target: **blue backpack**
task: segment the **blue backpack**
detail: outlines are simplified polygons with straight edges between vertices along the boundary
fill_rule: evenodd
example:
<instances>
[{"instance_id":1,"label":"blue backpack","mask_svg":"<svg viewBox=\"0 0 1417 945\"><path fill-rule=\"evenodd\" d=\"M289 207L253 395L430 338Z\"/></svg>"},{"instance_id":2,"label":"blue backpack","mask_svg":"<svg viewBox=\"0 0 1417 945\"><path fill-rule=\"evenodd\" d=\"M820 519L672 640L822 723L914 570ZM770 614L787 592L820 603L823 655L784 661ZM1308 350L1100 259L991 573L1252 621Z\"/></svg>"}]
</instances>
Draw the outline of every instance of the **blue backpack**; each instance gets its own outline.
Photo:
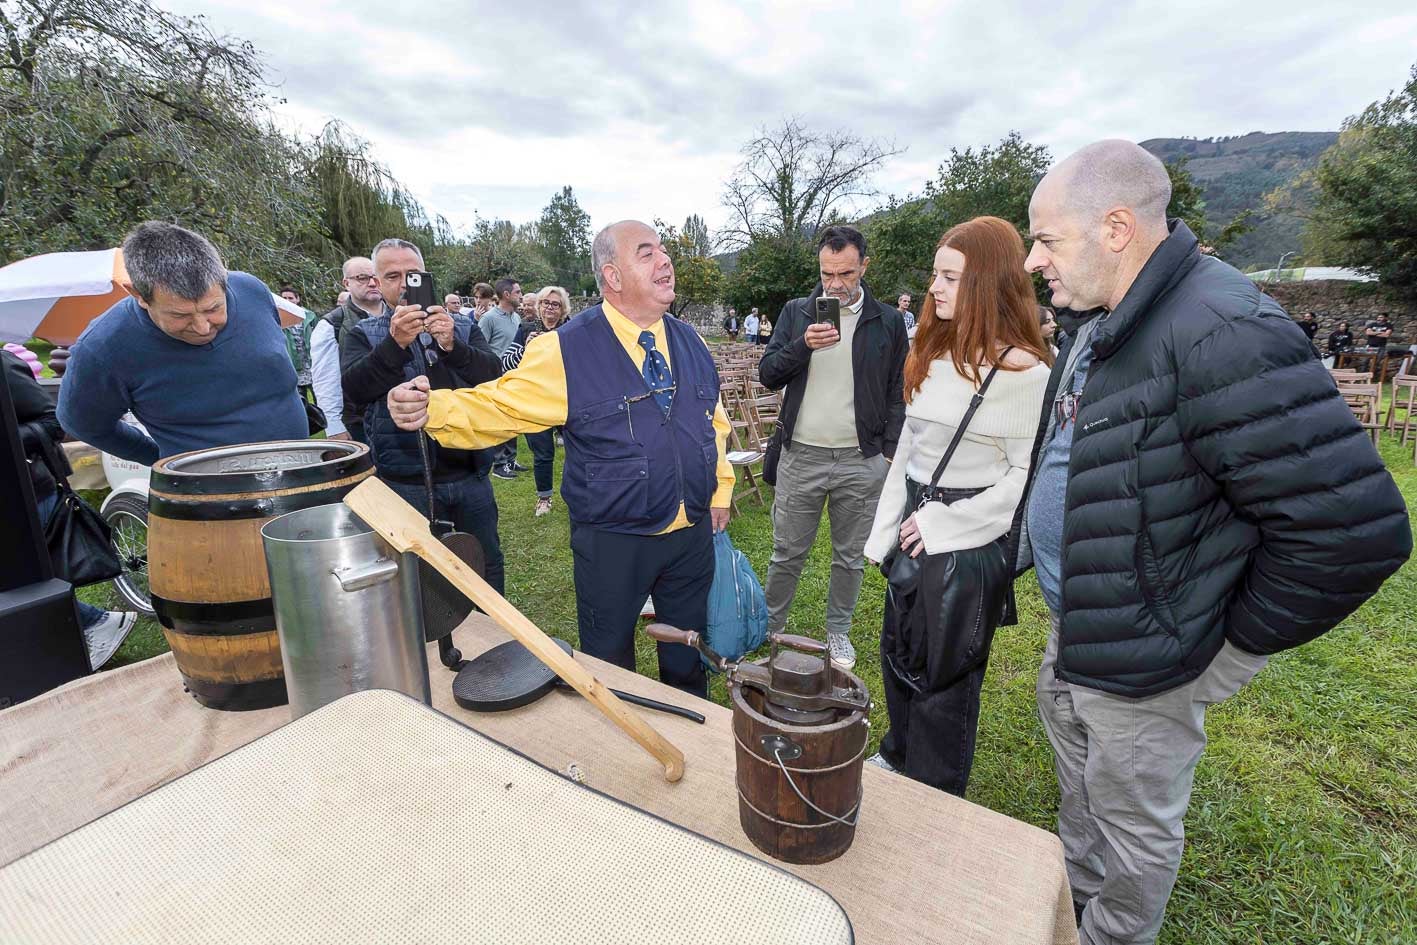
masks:
<instances>
[{"instance_id":1,"label":"blue backpack","mask_svg":"<svg viewBox=\"0 0 1417 945\"><path fill-rule=\"evenodd\" d=\"M708 646L729 661L737 661L763 644L767 635L768 615L763 589L747 557L734 547L726 532L719 532L714 535L715 569L708 604L706 639Z\"/></svg>"}]
</instances>

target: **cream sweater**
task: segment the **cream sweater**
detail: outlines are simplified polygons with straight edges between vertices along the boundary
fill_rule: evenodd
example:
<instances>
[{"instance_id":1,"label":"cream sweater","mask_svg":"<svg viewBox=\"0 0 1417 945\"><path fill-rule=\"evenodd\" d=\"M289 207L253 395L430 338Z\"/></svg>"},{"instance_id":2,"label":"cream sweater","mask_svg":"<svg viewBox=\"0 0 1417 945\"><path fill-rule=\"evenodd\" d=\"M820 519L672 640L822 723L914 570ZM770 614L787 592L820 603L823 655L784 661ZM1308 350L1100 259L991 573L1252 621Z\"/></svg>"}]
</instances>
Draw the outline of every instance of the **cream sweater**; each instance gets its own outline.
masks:
<instances>
[{"instance_id":1,"label":"cream sweater","mask_svg":"<svg viewBox=\"0 0 1417 945\"><path fill-rule=\"evenodd\" d=\"M979 547L1007 533L1022 495L1050 368L1044 363L1023 371L999 371L938 484L948 488L986 488L979 495L950 504L930 503L915 515L928 554ZM927 485L954 435L976 388L956 371L948 357L934 362L923 384L906 408L906 417L893 462L882 491L865 556L879 562L899 541L899 529L906 516L906 477Z\"/></svg>"}]
</instances>

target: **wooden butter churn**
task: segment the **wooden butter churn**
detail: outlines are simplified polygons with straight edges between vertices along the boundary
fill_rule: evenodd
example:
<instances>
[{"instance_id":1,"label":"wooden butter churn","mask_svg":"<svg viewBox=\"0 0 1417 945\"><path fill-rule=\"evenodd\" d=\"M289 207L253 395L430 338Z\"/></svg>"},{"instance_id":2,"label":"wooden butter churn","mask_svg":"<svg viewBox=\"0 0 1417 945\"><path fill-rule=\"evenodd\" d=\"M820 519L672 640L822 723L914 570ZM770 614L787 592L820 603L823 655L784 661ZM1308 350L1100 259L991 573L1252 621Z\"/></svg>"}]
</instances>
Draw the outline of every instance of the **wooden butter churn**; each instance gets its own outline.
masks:
<instances>
[{"instance_id":1,"label":"wooden butter churn","mask_svg":"<svg viewBox=\"0 0 1417 945\"><path fill-rule=\"evenodd\" d=\"M768 855L791 863L818 864L837 858L851 846L860 814L863 762L868 739L870 697L860 677L832 665L826 644L806 637L771 633L769 659L756 663L731 663L712 651L698 634L654 623L645 630L655 640L694 645L711 665L727 674L732 702L740 824L755 846Z\"/></svg>"}]
</instances>

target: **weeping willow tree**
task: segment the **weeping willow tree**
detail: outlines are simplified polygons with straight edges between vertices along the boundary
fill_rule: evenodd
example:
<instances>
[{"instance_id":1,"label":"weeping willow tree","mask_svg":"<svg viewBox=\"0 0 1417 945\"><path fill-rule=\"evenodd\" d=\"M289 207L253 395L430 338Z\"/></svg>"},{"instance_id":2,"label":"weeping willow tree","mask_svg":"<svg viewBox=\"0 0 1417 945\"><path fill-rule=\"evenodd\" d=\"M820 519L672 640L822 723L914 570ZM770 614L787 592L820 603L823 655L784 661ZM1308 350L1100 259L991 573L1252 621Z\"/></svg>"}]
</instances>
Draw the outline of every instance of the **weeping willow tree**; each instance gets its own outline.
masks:
<instances>
[{"instance_id":1,"label":"weeping willow tree","mask_svg":"<svg viewBox=\"0 0 1417 945\"><path fill-rule=\"evenodd\" d=\"M303 250L303 235L314 212L313 194L299 173L299 147L271 125L269 92L259 55L249 43L212 33L203 21L172 15L143 0L0 0L0 263L41 252L100 248L115 245L133 225L146 219L168 219L204 232L220 247L233 267L249 270L267 279L315 280L323 267Z\"/></svg>"},{"instance_id":2,"label":"weeping willow tree","mask_svg":"<svg viewBox=\"0 0 1417 945\"><path fill-rule=\"evenodd\" d=\"M413 229L427 229L423 209L371 154L367 142L355 136L339 122L330 122L310 144L306 167L309 182L315 193L318 210L315 232L322 244L313 248L322 255L346 257L366 254L379 240L389 237L409 238Z\"/></svg>"}]
</instances>

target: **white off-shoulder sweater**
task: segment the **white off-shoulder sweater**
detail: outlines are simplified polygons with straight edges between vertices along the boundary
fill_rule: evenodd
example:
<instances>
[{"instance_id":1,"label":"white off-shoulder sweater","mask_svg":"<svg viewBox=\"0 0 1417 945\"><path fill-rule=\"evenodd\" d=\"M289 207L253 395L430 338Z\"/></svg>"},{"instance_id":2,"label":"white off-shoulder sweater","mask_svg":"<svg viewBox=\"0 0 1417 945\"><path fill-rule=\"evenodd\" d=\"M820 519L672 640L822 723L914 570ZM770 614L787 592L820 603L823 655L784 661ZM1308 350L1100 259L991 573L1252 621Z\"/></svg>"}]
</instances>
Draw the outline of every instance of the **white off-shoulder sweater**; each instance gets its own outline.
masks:
<instances>
[{"instance_id":1,"label":"white off-shoulder sweater","mask_svg":"<svg viewBox=\"0 0 1417 945\"><path fill-rule=\"evenodd\" d=\"M950 504L930 503L915 515L928 554L979 547L1007 533L1022 495L1050 368L1042 363L1022 371L999 370L938 484L945 488L986 490L979 495ZM906 510L906 477L928 485L975 392L975 385L958 373L948 358L936 360L922 385L906 408L906 417L893 462L882 491L865 556L880 562L899 541L899 528L911 510Z\"/></svg>"}]
</instances>

